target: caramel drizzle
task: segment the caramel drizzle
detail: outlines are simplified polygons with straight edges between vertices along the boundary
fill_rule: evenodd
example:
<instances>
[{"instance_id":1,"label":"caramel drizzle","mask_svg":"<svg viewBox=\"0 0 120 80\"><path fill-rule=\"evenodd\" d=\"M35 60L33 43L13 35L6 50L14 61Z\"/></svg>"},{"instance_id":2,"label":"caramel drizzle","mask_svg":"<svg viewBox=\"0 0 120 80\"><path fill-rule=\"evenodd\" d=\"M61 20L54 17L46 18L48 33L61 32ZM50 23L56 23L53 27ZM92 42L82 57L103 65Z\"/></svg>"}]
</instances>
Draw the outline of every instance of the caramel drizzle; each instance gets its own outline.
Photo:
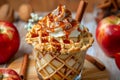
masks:
<instances>
[{"instance_id":1,"label":"caramel drizzle","mask_svg":"<svg viewBox=\"0 0 120 80\"><path fill-rule=\"evenodd\" d=\"M76 20L72 19L71 14L71 12L69 10L65 9L64 8L61 4L58 8L58 12L60 12L56 15L52 14L52 12L47 15L42 19L37 22L39 23L35 25L37 26L34 26L33 30L34 34L32 34L32 37L36 37L41 36L41 39L42 43L46 43L49 42L56 48L58 52L62 49L61 48L60 42L53 38L52 38L50 42L46 36L49 36L49 32L47 31L54 32L55 28L60 27L62 28L65 34L65 39L64 37L63 43L68 44L70 44L70 40L68 38L71 32L72 31L78 28L78 26L77 28L78 22ZM55 23L56 21L57 25ZM61 18L62 15L62 20ZM60 18L61 20L58 19Z\"/></svg>"},{"instance_id":2,"label":"caramel drizzle","mask_svg":"<svg viewBox=\"0 0 120 80\"><path fill-rule=\"evenodd\" d=\"M54 32L54 29L57 27L61 27L66 35L66 38L68 38L68 35L69 37L71 31L74 29L75 29L76 25L78 25L78 22L72 19L71 23L69 20L70 17L71 19L71 12L69 10L65 9L64 9L62 5L59 5L58 8L58 12L59 10L58 15L53 15L55 14L50 13L37 23L41 25L39 26L43 25L42 28L42 29L46 34L47 29L48 30L52 32ZM59 21L60 20L56 21L54 20L57 18L59 18L57 17L62 15L63 17L64 14L62 13L66 13L65 14L64 18L63 19ZM50 25L55 23L54 22L58 23L58 26L52 25L52 26ZM50 23L48 27L47 24L47 23ZM64 11L66 12L63 12Z\"/></svg>"}]
</instances>

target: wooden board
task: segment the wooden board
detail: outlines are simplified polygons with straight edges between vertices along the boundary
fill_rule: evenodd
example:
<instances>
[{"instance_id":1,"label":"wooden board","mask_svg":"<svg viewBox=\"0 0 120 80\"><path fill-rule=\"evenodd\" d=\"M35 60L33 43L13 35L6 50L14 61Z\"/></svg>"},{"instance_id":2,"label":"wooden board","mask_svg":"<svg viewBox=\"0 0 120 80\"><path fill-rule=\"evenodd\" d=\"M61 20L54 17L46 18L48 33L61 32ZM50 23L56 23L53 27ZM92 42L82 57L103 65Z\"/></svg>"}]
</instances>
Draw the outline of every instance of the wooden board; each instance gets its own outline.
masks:
<instances>
[{"instance_id":1,"label":"wooden board","mask_svg":"<svg viewBox=\"0 0 120 80\"><path fill-rule=\"evenodd\" d=\"M109 80L109 76L107 70L101 71L88 61L86 59L85 61L82 75L82 80ZM30 55L29 58L28 68L27 71L26 80L39 80L37 76L37 74L34 66L35 64L33 57ZM12 62L8 67L8 68L12 68L13 69L19 73L22 61L23 57L21 57L17 59Z\"/></svg>"}]
</instances>

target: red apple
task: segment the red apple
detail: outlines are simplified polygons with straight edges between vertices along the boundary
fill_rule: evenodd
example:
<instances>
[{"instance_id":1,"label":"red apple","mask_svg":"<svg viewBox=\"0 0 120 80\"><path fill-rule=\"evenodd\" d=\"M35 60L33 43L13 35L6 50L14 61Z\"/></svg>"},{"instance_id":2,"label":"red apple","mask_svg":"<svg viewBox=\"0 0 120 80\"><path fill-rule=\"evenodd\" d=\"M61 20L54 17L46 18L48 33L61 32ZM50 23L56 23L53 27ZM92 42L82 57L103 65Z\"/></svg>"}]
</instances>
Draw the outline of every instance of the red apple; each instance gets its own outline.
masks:
<instances>
[{"instance_id":1,"label":"red apple","mask_svg":"<svg viewBox=\"0 0 120 80\"><path fill-rule=\"evenodd\" d=\"M17 30L15 26L11 23L3 21L0 21L0 64L3 63L7 62L7 61L13 57L17 51L19 47L20 42L20 38Z\"/></svg>"},{"instance_id":2,"label":"red apple","mask_svg":"<svg viewBox=\"0 0 120 80\"><path fill-rule=\"evenodd\" d=\"M96 31L96 39L98 43L102 49L105 53L107 55L111 57L114 57L115 54L120 52L120 18L119 18L115 16L110 16L108 17L107 17L101 20L98 24Z\"/></svg>"},{"instance_id":3,"label":"red apple","mask_svg":"<svg viewBox=\"0 0 120 80\"><path fill-rule=\"evenodd\" d=\"M115 54L115 60L116 64L120 70L120 53L116 53L118 54Z\"/></svg>"},{"instance_id":4,"label":"red apple","mask_svg":"<svg viewBox=\"0 0 120 80\"><path fill-rule=\"evenodd\" d=\"M21 80L20 76L13 70L12 69L4 68L0 68L0 80Z\"/></svg>"}]
</instances>

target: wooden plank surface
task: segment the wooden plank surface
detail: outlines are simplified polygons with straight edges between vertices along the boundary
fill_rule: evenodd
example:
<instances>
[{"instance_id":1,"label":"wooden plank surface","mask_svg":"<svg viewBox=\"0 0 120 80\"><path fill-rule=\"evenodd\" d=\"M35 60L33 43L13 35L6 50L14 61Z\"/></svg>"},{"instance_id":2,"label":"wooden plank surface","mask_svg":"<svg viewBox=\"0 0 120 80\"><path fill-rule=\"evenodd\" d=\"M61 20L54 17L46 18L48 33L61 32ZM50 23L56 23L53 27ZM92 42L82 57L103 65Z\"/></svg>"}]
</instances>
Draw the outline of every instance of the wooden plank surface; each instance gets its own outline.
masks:
<instances>
[{"instance_id":1,"label":"wooden plank surface","mask_svg":"<svg viewBox=\"0 0 120 80\"><path fill-rule=\"evenodd\" d=\"M109 75L107 71L108 70L101 71L88 61L86 59L85 62L82 75L82 80L109 80ZM30 55L29 58L29 62L27 71L26 80L39 80L37 76L36 70L35 69L35 65L34 67L35 63L33 58L34 57ZM19 73L22 61L23 57L20 57L18 58L11 63L8 67L8 68L12 68L13 69Z\"/></svg>"}]
</instances>

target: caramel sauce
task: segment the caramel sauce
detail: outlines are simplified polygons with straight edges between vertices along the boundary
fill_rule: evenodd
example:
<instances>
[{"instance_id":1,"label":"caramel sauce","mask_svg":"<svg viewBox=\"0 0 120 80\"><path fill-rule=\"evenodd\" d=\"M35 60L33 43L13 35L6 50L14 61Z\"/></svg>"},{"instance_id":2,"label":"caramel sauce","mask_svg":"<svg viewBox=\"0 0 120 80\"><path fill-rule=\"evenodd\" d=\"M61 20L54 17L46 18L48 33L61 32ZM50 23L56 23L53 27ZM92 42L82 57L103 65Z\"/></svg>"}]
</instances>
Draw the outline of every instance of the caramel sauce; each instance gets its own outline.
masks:
<instances>
[{"instance_id":1,"label":"caramel sauce","mask_svg":"<svg viewBox=\"0 0 120 80\"><path fill-rule=\"evenodd\" d=\"M72 26L75 26L79 23L77 21L73 20L71 23Z\"/></svg>"},{"instance_id":2,"label":"caramel sauce","mask_svg":"<svg viewBox=\"0 0 120 80\"><path fill-rule=\"evenodd\" d=\"M45 31L42 33L42 37L49 36L49 33Z\"/></svg>"},{"instance_id":3,"label":"caramel sauce","mask_svg":"<svg viewBox=\"0 0 120 80\"><path fill-rule=\"evenodd\" d=\"M59 11L58 15L60 15L62 12L62 5L59 5Z\"/></svg>"},{"instance_id":4,"label":"caramel sauce","mask_svg":"<svg viewBox=\"0 0 120 80\"><path fill-rule=\"evenodd\" d=\"M61 46L60 43L51 42L53 46L58 50L56 51L60 51L61 50Z\"/></svg>"},{"instance_id":5,"label":"caramel sauce","mask_svg":"<svg viewBox=\"0 0 120 80\"><path fill-rule=\"evenodd\" d=\"M74 25L75 26L78 24L77 21L73 20L72 22L68 21L70 20L66 18L72 17L70 16L71 14L72 13L68 10L67 9L65 10L63 10L63 6L61 5L60 4L58 8L58 12L59 12L57 16L56 15L54 15L51 13L50 13L46 16L40 21L43 25L44 23L44 29L46 30L50 30L48 31L54 32L54 28L57 26L50 26L52 27L48 26L47 26L46 22L47 24L47 20L49 20L52 24L54 21L55 17L58 17L60 15L62 15L60 14L64 12L62 11L65 11L66 14L64 19L62 19L66 21L65 22L61 21L57 21L59 22L59 27L61 27L65 33L66 34L66 38L69 38L67 37L71 34L69 33L74 29Z\"/></svg>"},{"instance_id":6,"label":"caramel sauce","mask_svg":"<svg viewBox=\"0 0 120 80\"><path fill-rule=\"evenodd\" d=\"M38 22L38 26L36 27L40 29L38 30L37 28L37 33L39 30L40 34L38 33L34 34L36 33L32 34L32 37L36 37L41 36L42 40L42 43L49 43L57 49L57 51L60 51L61 49L61 45L59 41L58 41L53 37L52 39L48 39L48 37L49 35L50 37L49 32L55 32L55 30L57 27L61 27L64 33L65 33L64 40L63 39L64 44L70 44L69 36L72 31L77 28L79 32L80 30L81 32L80 28L75 27L79 24L78 23L77 21L72 19L71 14L71 12L69 10L65 9L64 8L61 4L57 9L58 9L58 13L56 14L55 12L55 15L51 13L50 13L46 16L40 20Z\"/></svg>"},{"instance_id":7,"label":"caramel sauce","mask_svg":"<svg viewBox=\"0 0 120 80\"><path fill-rule=\"evenodd\" d=\"M70 32L66 31L64 31L66 35L67 40L68 39L70 34Z\"/></svg>"},{"instance_id":8,"label":"caramel sauce","mask_svg":"<svg viewBox=\"0 0 120 80\"><path fill-rule=\"evenodd\" d=\"M53 37L51 42L53 46L58 50L56 51L60 51L61 50L61 46L59 42L60 41L58 41L55 39Z\"/></svg>"},{"instance_id":9,"label":"caramel sauce","mask_svg":"<svg viewBox=\"0 0 120 80\"><path fill-rule=\"evenodd\" d=\"M59 51L61 50L61 45L58 45L54 46L58 49L56 50Z\"/></svg>"},{"instance_id":10,"label":"caramel sauce","mask_svg":"<svg viewBox=\"0 0 120 80\"><path fill-rule=\"evenodd\" d=\"M49 31L54 32L54 28L48 28L48 30L51 30Z\"/></svg>"},{"instance_id":11,"label":"caramel sauce","mask_svg":"<svg viewBox=\"0 0 120 80\"><path fill-rule=\"evenodd\" d=\"M72 20L71 22L69 18L71 18L71 12L69 10L65 9L64 9L62 5L58 5L60 6L56 9L58 9L58 14L56 15L52 14L52 12L50 13L41 20L38 22L38 23L43 25L41 31L42 29L44 33L42 34L43 38L45 36L49 36L49 33L47 33L47 30L51 32L54 32L56 27L61 27L63 30L66 36L64 36L68 39L69 36L72 30L73 30L77 27L75 26L79 23L77 21L72 19ZM58 24L59 26L52 25L52 27L50 23L50 26L47 26L47 22L48 20L51 24L52 23L56 20L53 20L58 17L58 16L63 14L64 12L65 14L65 16L62 21L55 21L60 24ZM65 43L70 43L69 40L65 40ZM53 42L58 43L56 40L53 40ZM78 27L78 31L82 31L79 29ZM37 36L36 34L35 36Z\"/></svg>"},{"instance_id":12,"label":"caramel sauce","mask_svg":"<svg viewBox=\"0 0 120 80\"><path fill-rule=\"evenodd\" d=\"M31 38L32 37L35 38L33 37L38 37L40 35L36 34L32 34Z\"/></svg>"},{"instance_id":13,"label":"caramel sauce","mask_svg":"<svg viewBox=\"0 0 120 80\"><path fill-rule=\"evenodd\" d=\"M48 41L48 39L44 38L42 38L42 42L44 43L47 43Z\"/></svg>"},{"instance_id":14,"label":"caramel sauce","mask_svg":"<svg viewBox=\"0 0 120 80\"><path fill-rule=\"evenodd\" d=\"M53 22L54 22L54 18L50 12L48 15L50 21Z\"/></svg>"},{"instance_id":15,"label":"caramel sauce","mask_svg":"<svg viewBox=\"0 0 120 80\"><path fill-rule=\"evenodd\" d=\"M61 28L64 24L64 22L60 21L59 20L60 26Z\"/></svg>"},{"instance_id":16,"label":"caramel sauce","mask_svg":"<svg viewBox=\"0 0 120 80\"><path fill-rule=\"evenodd\" d=\"M70 41L68 39L64 39L66 40L63 40L65 44L70 44Z\"/></svg>"},{"instance_id":17,"label":"caramel sauce","mask_svg":"<svg viewBox=\"0 0 120 80\"><path fill-rule=\"evenodd\" d=\"M59 41L57 41L57 40L53 38L52 41L52 42L59 43Z\"/></svg>"},{"instance_id":18,"label":"caramel sauce","mask_svg":"<svg viewBox=\"0 0 120 80\"><path fill-rule=\"evenodd\" d=\"M81 32L81 29L80 28L76 29L80 32Z\"/></svg>"}]
</instances>

